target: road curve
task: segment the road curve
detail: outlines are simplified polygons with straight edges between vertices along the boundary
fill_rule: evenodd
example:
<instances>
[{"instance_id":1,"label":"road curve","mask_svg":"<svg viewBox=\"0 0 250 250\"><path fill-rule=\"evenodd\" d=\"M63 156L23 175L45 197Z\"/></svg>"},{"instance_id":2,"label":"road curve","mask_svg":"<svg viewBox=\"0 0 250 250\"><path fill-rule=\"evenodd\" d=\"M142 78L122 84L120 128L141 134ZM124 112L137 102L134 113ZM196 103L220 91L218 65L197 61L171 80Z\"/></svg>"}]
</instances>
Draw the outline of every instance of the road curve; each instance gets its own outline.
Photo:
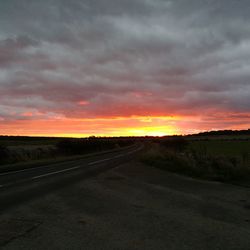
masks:
<instances>
[{"instance_id":1,"label":"road curve","mask_svg":"<svg viewBox=\"0 0 250 250\"><path fill-rule=\"evenodd\" d=\"M106 153L91 156L81 159L52 164L31 168L21 169L19 170L0 173L0 200L1 206L0 211L7 209L10 205L16 205L26 199L35 197L44 192L47 192L57 188L68 184L90 175L97 174L106 170L114 167L123 162L133 158L135 154L142 150L143 146L137 144L118 151L104 152Z\"/></svg>"},{"instance_id":2,"label":"road curve","mask_svg":"<svg viewBox=\"0 0 250 250\"><path fill-rule=\"evenodd\" d=\"M147 166L135 160L128 161L128 155L120 159L101 161L106 158L94 159L92 167L96 167L99 174L102 168L103 173L84 179L84 171L74 170L68 172L36 179L33 184L29 184L29 191L22 186L15 198L12 195L12 204L16 200L19 206L15 206L0 214L0 249L7 250L22 250L33 249L40 250L49 249L76 250L80 249L97 250L157 250L245 250L249 250L250 242L250 189L216 182L201 181L169 173L159 169ZM20 205L20 198L33 199ZM8 201L2 199L0 209ZM107 171L112 165L116 167ZM72 184L67 185L70 181L72 177ZM60 189L54 190L61 185Z\"/></svg>"}]
</instances>

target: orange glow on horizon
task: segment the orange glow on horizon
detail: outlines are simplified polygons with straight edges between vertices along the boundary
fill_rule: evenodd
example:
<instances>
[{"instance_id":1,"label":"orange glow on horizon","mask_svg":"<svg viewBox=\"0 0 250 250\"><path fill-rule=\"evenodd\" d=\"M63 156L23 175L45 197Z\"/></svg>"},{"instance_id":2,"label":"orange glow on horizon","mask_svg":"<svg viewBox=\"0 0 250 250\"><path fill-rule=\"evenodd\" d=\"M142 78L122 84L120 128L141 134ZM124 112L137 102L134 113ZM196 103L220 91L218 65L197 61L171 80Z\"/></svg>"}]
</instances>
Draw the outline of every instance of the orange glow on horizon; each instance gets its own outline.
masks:
<instances>
[{"instance_id":1,"label":"orange glow on horizon","mask_svg":"<svg viewBox=\"0 0 250 250\"><path fill-rule=\"evenodd\" d=\"M175 126L175 122L181 119L180 117L167 116L163 117L151 117L134 116L130 117L99 118L69 119L41 120L19 120L13 123L0 124L1 134L6 135L21 135L38 136L73 137L103 136L161 136L177 134L181 132Z\"/></svg>"},{"instance_id":2,"label":"orange glow on horizon","mask_svg":"<svg viewBox=\"0 0 250 250\"><path fill-rule=\"evenodd\" d=\"M98 136L102 137L107 136L160 136L195 133L211 130L230 129L248 129L249 127L246 121L244 126L239 123L242 122L241 116L237 125L237 120L231 118L235 125L227 128L222 122L220 128L218 125L218 121L217 117L214 121L207 122L207 120L199 116L188 116L175 115L171 116L137 116L125 117L77 118L63 118L59 117L52 119L44 120L46 119L27 119L11 121L1 121L0 126L0 135L38 136L67 137L81 137ZM34 118L30 114L26 114L28 118Z\"/></svg>"}]
</instances>

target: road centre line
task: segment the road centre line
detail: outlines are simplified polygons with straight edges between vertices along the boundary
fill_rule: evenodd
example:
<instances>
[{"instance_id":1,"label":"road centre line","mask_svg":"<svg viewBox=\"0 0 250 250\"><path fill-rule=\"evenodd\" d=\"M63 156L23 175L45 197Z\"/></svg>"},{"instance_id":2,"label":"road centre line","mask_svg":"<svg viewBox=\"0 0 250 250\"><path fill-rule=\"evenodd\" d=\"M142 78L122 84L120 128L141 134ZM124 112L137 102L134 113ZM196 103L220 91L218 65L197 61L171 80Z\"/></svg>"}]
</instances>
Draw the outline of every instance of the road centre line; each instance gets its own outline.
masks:
<instances>
[{"instance_id":1,"label":"road centre line","mask_svg":"<svg viewBox=\"0 0 250 250\"><path fill-rule=\"evenodd\" d=\"M88 164L89 165L93 165L103 162L114 159L115 157L111 158L107 158L102 160L95 161Z\"/></svg>"},{"instance_id":2,"label":"road centre line","mask_svg":"<svg viewBox=\"0 0 250 250\"><path fill-rule=\"evenodd\" d=\"M37 179L53 175L61 173L70 171L72 170L81 168L81 166L76 166L74 167L73 167L61 170L48 173L32 177L31 179ZM125 156L133 153L139 150L141 148L134 150L126 153L120 154L111 158L108 158L92 162L87 164L88 166L93 165L107 161L117 158ZM27 169L22 169L24 170L20 170L11 172L12 173L17 173L27 171ZM0 176L2 175L6 175L9 173L2 173ZM0 188L4 187L4 185L0 185Z\"/></svg>"},{"instance_id":3,"label":"road centre line","mask_svg":"<svg viewBox=\"0 0 250 250\"><path fill-rule=\"evenodd\" d=\"M80 166L75 166L77 167L74 167L62 170L49 173L33 177L30 179L37 179L52 175L54 175L60 173L69 171L80 168Z\"/></svg>"},{"instance_id":4,"label":"road centre line","mask_svg":"<svg viewBox=\"0 0 250 250\"><path fill-rule=\"evenodd\" d=\"M76 169L80 168L82 166L77 166L75 167L69 168L62 170L49 173L41 175L36 176L31 178L32 179L37 179L53 175L61 173L70 171ZM116 158L118 157L114 157L112 158L108 158L101 160L89 163L88 165L93 165L103 162L114 159L115 158ZM121 156L120 154L119 156Z\"/></svg>"},{"instance_id":5,"label":"road centre line","mask_svg":"<svg viewBox=\"0 0 250 250\"><path fill-rule=\"evenodd\" d=\"M6 175L19 173L28 171L34 169L44 168L46 166L37 166L39 167L32 168L28 168L20 170L11 171L2 173L0 173L0 176L4 176ZM122 154L119 156L123 156L126 154ZM118 157L113 157L116 158ZM111 159L113 158L108 158ZM57 164L59 163L54 163ZM92 165L91 163L90 165Z\"/></svg>"}]
</instances>

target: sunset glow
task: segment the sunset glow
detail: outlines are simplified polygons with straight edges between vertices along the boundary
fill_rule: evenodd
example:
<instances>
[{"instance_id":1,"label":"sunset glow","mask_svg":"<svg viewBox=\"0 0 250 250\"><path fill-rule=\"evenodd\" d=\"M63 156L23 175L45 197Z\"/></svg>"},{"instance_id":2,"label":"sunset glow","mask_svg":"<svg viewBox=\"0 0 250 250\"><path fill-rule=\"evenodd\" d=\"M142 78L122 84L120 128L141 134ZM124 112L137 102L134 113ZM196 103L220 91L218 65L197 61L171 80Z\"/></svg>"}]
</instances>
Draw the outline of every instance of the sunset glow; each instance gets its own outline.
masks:
<instances>
[{"instance_id":1,"label":"sunset glow","mask_svg":"<svg viewBox=\"0 0 250 250\"><path fill-rule=\"evenodd\" d=\"M179 134L181 132L176 129L172 118L162 117L140 117L124 118L118 117L120 118L108 118L86 119L69 119L47 120L21 120L12 124L2 124L2 131L4 134L23 135L55 136L72 137L84 137L92 135L99 136L146 136L144 135L153 136L159 136ZM45 128L44 132L39 128ZM168 125L168 123L172 123L172 125Z\"/></svg>"},{"instance_id":2,"label":"sunset glow","mask_svg":"<svg viewBox=\"0 0 250 250\"><path fill-rule=\"evenodd\" d=\"M29 135L79 137L92 136L158 136L195 133L210 130L235 129L248 129L250 125L250 39L249 12L240 1L229 0L210 5L208 0L205 5L196 0L186 1L182 0L170 1L113 0L109 1L87 1L83 4L80 0L66 1L62 0L48 1L34 1L31 5L28 0L0 2L0 135Z\"/></svg>"},{"instance_id":3,"label":"sunset glow","mask_svg":"<svg viewBox=\"0 0 250 250\"><path fill-rule=\"evenodd\" d=\"M133 117L98 118L84 119L72 119L61 118L55 119L41 119L27 120L23 119L13 122L1 122L1 132L5 135L20 135L43 136L81 137L86 137L94 135L98 136L160 136L182 134L196 133L200 131L205 131L210 129L217 130L226 128L224 123L221 127L218 127L216 119L209 122L209 125L206 125L207 121L202 121L202 119L196 116L192 117L137 117ZM239 125L243 120L232 119L227 121L231 124L235 123L234 129L243 129L246 127ZM247 123L248 118L246 118Z\"/></svg>"}]
</instances>

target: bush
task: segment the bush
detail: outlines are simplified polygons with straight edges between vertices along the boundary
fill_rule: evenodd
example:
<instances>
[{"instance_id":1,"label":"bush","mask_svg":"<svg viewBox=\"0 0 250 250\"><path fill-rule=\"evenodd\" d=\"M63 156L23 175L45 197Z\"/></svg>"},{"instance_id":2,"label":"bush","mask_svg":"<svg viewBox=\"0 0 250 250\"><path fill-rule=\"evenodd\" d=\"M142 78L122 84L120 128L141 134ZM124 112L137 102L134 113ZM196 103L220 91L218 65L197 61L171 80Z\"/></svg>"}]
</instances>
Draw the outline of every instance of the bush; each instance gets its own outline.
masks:
<instances>
[{"instance_id":1,"label":"bush","mask_svg":"<svg viewBox=\"0 0 250 250\"><path fill-rule=\"evenodd\" d=\"M187 148L189 144L188 141L183 138L178 136L179 137L175 137L167 139L163 139L160 143L160 145L170 150L178 152L182 152L186 151Z\"/></svg>"},{"instance_id":2,"label":"bush","mask_svg":"<svg viewBox=\"0 0 250 250\"><path fill-rule=\"evenodd\" d=\"M64 154L80 154L98 151L105 150L107 150L124 146L128 146L134 142L131 140L119 140L103 138L98 138L92 137L94 138L82 139L66 139L59 141L56 145L56 147L59 153Z\"/></svg>"}]
</instances>

